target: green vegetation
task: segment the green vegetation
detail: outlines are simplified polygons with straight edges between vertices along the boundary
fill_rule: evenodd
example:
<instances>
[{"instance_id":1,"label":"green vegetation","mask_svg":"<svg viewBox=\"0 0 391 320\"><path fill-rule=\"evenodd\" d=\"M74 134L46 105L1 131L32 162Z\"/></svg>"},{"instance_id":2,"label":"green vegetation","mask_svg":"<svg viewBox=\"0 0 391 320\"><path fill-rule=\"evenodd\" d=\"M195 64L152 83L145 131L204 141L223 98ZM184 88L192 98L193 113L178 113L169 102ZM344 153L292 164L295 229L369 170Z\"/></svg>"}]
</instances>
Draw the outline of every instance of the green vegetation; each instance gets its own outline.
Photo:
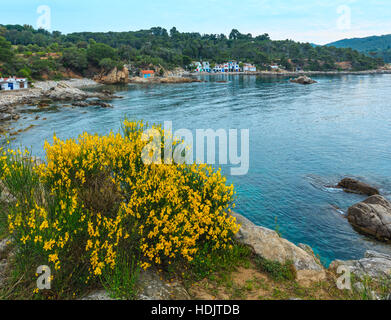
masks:
<instances>
[{"instance_id":1,"label":"green vegetation","mask_svg":"<svg viewBox=\"0 0 391 320\"><path fill-rule=\"evenodd\" d=\"M197 274L206 274L218 264L222 266L236 261L243 251L234 245L233 236L240 228L230 214L234 198L233 186L228 186L220 171L206 165L168 164L145 163L142 159L151 153L142 154L151 143L143 138L144 130L153 129L155 136L165 137L161 126L150 127L141 122L131 122L125 119L120 133L101 136L84 134L75 139L61 141L55 137L52 145L45 143L46 163L39 163L31 157L28 150L12 150L0 148L0 180L14 197L4 204L4 210L0 214L0 232L7 229L15 250L9 284L6 288L12 288L11 292L4 293L6 297L37 299L60 299L78 297L90 289L103 284L114 297L131 299L135 294L134 286L139 271L154 268L169 270L175 275L179 270ZM43 265L49 266L53 277L51 290L40 291L36 287L36 269Z\"/></svg>"},{"instance_id":2,"label":"green vegetation","mask_svg":"<svg viewBox=\"0 0 391 320\"><path fill-rule=\"evenodd\" d=\"M346 39L331 43L327 46L333 46L339 48L350 48L366 54L371 57L383 59L387 63L391 63L391 34L387 35L366 37L364 38L358 38Z\"/></svg>"},{"instance_id":3,"label":"green vegetation","mask_svg":"<svg viewBox=\"0 0 391 320\"><path fill-rule=\"evenodd\" d=\"M295 268L292 262L288 262L284 264L282 264L278 262L271 261L264 259L260 258L256 258L255 261L258 268L263 271L267 273L271 276L272 279L279 281L289 280L291 281L295 279L296 277L296 273Z\"/></svg>"},{"instance_id":4,"label":"green vegetation","mask_svg":"<svg viewBox=\"0 0 391 320\"><path fill-rule=\"evenodd\" d=\"M352 70L364 70L373 69L384 64L381 59L370 57L351 49L344 49L326 46L314 46L308 43L298 43L291 40L277 41L272 41L267 34L254 37L250 34L242 34L234 28L228 37L224 35L191 33L181 33L174 27L169 32L165 29L158 27L132 32L118 32L96 33L87 32L64 35L57 31L51 33L41 29L37 30L27 25L0 25L0 73L5 76L10 75L28 76L36 79L47 78L60 78L67 75L71 71L84 76L90 76L115 66L130 65L135 73L139 68L172 69L179 66L186 69L193 60L208 60L212 65L232 59L256 64L259 70L268 70L270 63L277 63L287 70L303 69L317 71L339 70L341 66L335 63L347 62Z\"/></svg>"}]
</instances>

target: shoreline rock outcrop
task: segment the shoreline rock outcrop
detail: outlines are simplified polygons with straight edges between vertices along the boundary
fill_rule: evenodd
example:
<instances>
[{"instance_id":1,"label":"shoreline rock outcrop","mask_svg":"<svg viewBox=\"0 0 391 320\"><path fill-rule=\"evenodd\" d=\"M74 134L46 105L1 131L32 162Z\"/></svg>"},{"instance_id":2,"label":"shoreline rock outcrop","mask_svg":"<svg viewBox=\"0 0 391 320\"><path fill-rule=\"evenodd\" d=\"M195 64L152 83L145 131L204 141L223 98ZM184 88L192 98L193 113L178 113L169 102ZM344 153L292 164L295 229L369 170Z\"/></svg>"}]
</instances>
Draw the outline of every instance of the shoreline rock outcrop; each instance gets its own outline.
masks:
<instances>
[{"instance_id":1,"label":"shoreline rock outcrop","mask_svg":"<svg viewBox=\"0 0 391 320\"><path fill-rule=\"evenodd\" d=\"M389 278L391 279L391 256L389 255L369 250L365 254L364 258L357 260L346 260L348 261L336 260L330 264L329 269L331 272L335 273L340 266L344 266L349 268L350 272L362 280L367 276L371 277L372 279L383 280ZM391 287L390 290L391 293Z\"/></svg>"},{"instance_id":2,"label":"shoreline rock outcrop","mask_svg":"<svg viewBox=\"0 0 391 320\"><path fill-rule=\"evenodd\" d=\"M345 192L349 193L353 193L366 195L371 196L380 194L379 190L363 182L350 178L344 178L344 179L340 181L336 188L342 188Z\"/></svg>"},{"instance_id":3,"label":"shoreline rock outcrop","mask_svg":"<svg viewBox=\"0 0 391 320\"><path fill-rule=\"evenodd\" d=\"M364 201L350 207L348 211L348 220L354 228L365 234L372 236L381 241L391 241L391 202L379 195L374 195Z\"/></svg>"},{"instance_id":4,"label":"shoreline rock outcrop","mask_svg":"<svg viewBox=\"0 0 391 320\"><path fill-rule=\"evenodd\" d=\"M181 77L177 77L171 76L169 77L155 77L147 79L139 77L134 77L129 79L130 84L131 83L143 84L147 84L151 83L154 84L158 83L167 84L190 83L196 83L203 82L200 80L195 78Z\"/></svg>"},{"instance_id":5,"label":"shoreline rock outcrop","mask_svg":"<svg viewBox=\"0 0 391 320\"><path fill-rule=\"evenodd\" d=\"M120 70L116 67L109 72L105 74L106 73L103 73L94 77L94 80L100 83L105 84L127 84L129 81L129 72L128 68L124 66L122 70Z\"/></svg>"},{"instance_id":6,"label":"shoreline rock outcrop","mask_svg":"<svg viewBox=\"0 0 391 320\"><path fill-rule=\"evenodd\" d=\"M290 79L290 82L305 85L314 84L318 82L314 80L309 77L304 75L305 76L300 76L294 79Z\"/></svg>"},{"instance_id":7,"label":"shoreline rock outcrop","mask_svg":"<svg viewBox=\"0 0 391 320\"><path fill-rule=\"evenodd\" d=\"M282 263L292 262L296 270L298 280L304 281L310 279L312 282L326 280L326 273L324 267L316 257L312 250L309 246L301 244L300 247L279 236L275 231L262 227L256 225L243 216L237 213L232 214L241 226L240 230L236 236L236 240L245 245L249 246L256 255L265 259Z\"/></svg>"},{"instance_id":8,"label":"shoreline rock outcrop","mask_svg":"<svg viewBox=\"0 0 391 320\"><path fill-rule=\"evenodd\" d=\"M68 81L54 81L36 82L34 88L24 90L0 92L0 121L4 122L12 120L18 120L20 116L17 110L17 106L26 104L29 105L35 105L40 108L48 107L51 104L56 101L70 101L77 102L92 98L104 100L119 98L106 91L104 92L90 92L81 90L80 88L100 85L96 82L88 79L73 79ZM95 101L93 105L98 105L107 108L112 106L102 101L98 102Z\"/></svg>"}]
</instances>

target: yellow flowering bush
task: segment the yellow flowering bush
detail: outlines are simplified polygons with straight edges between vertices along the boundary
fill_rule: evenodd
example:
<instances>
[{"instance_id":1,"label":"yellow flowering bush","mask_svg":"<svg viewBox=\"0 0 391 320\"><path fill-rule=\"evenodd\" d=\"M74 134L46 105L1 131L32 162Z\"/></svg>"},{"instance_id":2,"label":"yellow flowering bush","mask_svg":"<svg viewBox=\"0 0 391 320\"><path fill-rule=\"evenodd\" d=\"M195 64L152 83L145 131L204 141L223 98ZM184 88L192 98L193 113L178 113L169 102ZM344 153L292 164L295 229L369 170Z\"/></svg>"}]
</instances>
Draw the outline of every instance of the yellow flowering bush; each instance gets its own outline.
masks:
<instances>
[{"instance_id":1,"label":"yellow flowering bush","mask_svg":"<svg viewBox=\"0 0 391 320\"><path fill-rule=\"evenodd\" d=\"M167 266L175 262L191 262L206 244L213 250L232 248L232 238L239 228L230 212L233 202L234 193L233 186L228 186L220 171L206 165L144 164L141 155L148 142L141 138L147 125L142 122L124 121L122 133L112 133L102 136L85 133L74 139L63 141L54 136L53 144L45 143L46 160L43 164L32 163L31 174L37 182L24 198L20 198L8 217L9 229L22 252L29 252L46 259L41 264L49 263L60 274L77 267L86 269L86 278L93 279L115 268L117 262L126 251L140 257L140 266L145 269L153 265ZM4 152L0 162L2 179L15 175L18 169L12 167L16 162L12 153ZM163 130L158 126L151 127L165 136Z\"/></svg>"}]
</instances>

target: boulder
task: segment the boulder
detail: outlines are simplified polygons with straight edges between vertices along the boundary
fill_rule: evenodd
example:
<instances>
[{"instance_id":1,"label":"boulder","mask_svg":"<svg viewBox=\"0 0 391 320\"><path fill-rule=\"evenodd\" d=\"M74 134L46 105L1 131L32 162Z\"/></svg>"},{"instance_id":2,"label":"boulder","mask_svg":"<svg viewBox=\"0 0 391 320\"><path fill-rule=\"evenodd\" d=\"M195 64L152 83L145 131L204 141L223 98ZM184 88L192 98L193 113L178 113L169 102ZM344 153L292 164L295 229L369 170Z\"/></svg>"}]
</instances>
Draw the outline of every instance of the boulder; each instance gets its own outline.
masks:
<instances>
[{"instance_id":1,"label":"boulder","mask_svg":"<svg viewBox=\"0 0 391 320\"><path fill-rule=\"evenodd\" d=\"M137 295L136 300L151 300L155 301L172 300L188 300L192 299L182 284L176 281L169 282L164 280L160 274L155 270L150 269L140 273L137 283L137 289L138 291ZM98 290L90 294L81 300L113 300L110 296L107 291L103 290Z\"/></svg>"},{"instance_id":2,"label":"boulder","mask_svg":"<svg viewBox=\"0 0 391 320\"><path fill-rule=\"evenodd\" d=\"M374 195L366 200L350 207L348 211L348 221L358 230L364 233L372 236L382 241L391 241L391 203L383 197L379 195Z\"/></svg>"},{"instance_id":3,"label":"boulder","mask_svg":"<svg viewBox=\"0 0 391 320\"><path fill-rule=\"evenodd\" d=\"M246 218L239 214L233 212L233 215L241 226L240 230L236 236L236 238L240 243L250 246L256 255L266 259L283 263L292 261L297 271L306 271L311 270L321 272L325 270L308 246L305 246L305 250L282 238L274 231L263 227L257 226Z\"/></svg>"},{"instance_id":4,"label":"boulder","mask_svg":"<svg viewBox=\"0 0 391 320\"><path fill-rule=\"evenodd\" d=\"M182 284L176 281L170 282L164 280L156 271L151 269L141 272L138 281L138 300L189 300L192 299Z\"/></svg>"},{"instance_id":5,"label":"boulder","mask_svg":"<svg viewBox=\"0 0 391 320\"><path fill-rule=\"evenodd\" d=\"M106 84L125 84L129 82L129 72L128 68L124 66L122 70L120 70L116 67L106 74L102 74L95 77L94 80L101 83Z\"/></svg>"},{"instance_id":6,"label":"boulder","mask_svg":"<svg viewBox=\"0 0 391 320\"><path fill-rule=\"evenodd\" d=\"M361 194L371 196L380 194L378 189L375 188L367 184L357 180L350 178L346 178L340 181L337 187L340 188L344 189L344 192Z\"/></svg>"},{"instance_id":7,"label":"boulder","mask_svg":"<svg viewBox=\"0 0 391 320\"><path fill-rule=\"evenodd\" d=\"M367 251L364 258L360 260L350 260L348 261L336 260L331 263L329 267L329 271L336 273L337 269L341 266L349 268L350 272L356 276L360 279L364 280L365 277L368 276L373 279L378 280L390 279L391 275L391 256L373 251Z\"/></svg>"},{"instance_id":8,"label":"boulder","mask_svg":"<svg viewBox=\"0 0 391 320\"><path fill-rule=\"evenodd\" d=\"M299 76L298 78L292 79L291 78L290 82L295 83L306 85L317 83L318 82L314 80L309 77L305 76Z\"/></svg>"}]
</instances>

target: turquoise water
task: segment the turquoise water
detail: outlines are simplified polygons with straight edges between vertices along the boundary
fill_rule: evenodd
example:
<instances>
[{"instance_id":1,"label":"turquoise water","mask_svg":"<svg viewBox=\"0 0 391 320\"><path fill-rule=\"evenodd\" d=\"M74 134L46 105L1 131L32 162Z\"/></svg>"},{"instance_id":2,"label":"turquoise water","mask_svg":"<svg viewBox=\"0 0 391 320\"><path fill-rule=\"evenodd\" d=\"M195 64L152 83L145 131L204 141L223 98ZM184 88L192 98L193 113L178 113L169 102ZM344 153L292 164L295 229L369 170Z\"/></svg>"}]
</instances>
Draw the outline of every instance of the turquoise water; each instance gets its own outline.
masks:
<instances>
[{"instance_id":1,"label":"turquoise water","mask_svg":"<svg viewBox=\"0 0 391 320\"><path fill-rule=\"evenodd\" d=\"M279 230L284 237L296 243L306 243L312 246L326 264L335 259L360 259L368 248L390 253L391 246L375 242L353 230L342 213L351 205L365 198L324 187L336 183L344 176L359 177L379 187L386 196L391 196L391 75L313 77L320 83L310 86L303 86L290 83L289 79L248 76L224 76L204 77L205 83L169 85L132 85L116 88L123 99L112 101L115 109L54 107L37 113L34 107L24 107L24 115L15 125L15 130L34 124L34 128L17 136L14 145L32 146L34 153L40 156L45 138L50 141L54 130L59 138L75 137L83 131L102 134L118 128L124 116L153 122L172 121L174 130L182 128L195 129L224 128L250 129L250 170L246 176L229 176L229 181L235 184L238 195L237 210L259 225ZM223 170L228 173L228 167L224 165ZM217 83L225 79L228 83Z\"/></svg>"}]
</instances>

